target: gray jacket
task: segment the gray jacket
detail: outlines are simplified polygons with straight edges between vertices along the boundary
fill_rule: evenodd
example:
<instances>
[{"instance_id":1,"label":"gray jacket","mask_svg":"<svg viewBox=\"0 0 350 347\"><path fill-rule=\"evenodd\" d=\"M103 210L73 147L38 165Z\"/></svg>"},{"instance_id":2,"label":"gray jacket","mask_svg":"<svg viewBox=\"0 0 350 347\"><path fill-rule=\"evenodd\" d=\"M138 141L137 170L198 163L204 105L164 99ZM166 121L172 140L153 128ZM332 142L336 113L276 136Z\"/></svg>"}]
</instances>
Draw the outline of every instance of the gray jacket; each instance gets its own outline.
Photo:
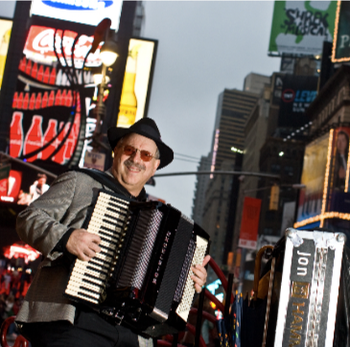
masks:
<instances>
[{"instance_id":1,"label":"gray jacket","mask_svg":"<svg viewBox=\"0 0 350 347\"><path fill-rule=\"evenodd\" d=\"M17 316L17 322L44 322L60 320L69 320L73 325L75 314L75 307L68 299L63 296L66 287L70 269L63 256L63 252L57 251L57 245L67 231L81 228L87 216L88 210L98 189L104 188L110 190L89 176L80 172L70 171L58 177L48 191L17 216L17 232L22 240L42 253L43 259L40 265L26 296L22 306ZM127 192L120 184L121 194L126 196ZM111 173L107 172L111 177L115 181Z\"/></svg>"}]
</instances>

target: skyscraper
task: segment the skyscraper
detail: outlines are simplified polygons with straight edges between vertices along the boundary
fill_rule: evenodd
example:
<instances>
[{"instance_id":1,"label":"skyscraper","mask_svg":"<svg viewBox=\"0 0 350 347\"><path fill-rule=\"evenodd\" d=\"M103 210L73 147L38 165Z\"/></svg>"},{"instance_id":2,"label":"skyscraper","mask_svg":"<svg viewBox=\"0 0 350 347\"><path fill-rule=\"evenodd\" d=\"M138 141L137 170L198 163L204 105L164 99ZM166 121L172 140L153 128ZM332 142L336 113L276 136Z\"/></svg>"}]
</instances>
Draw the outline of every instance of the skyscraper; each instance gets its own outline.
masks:
<instances>
[{"instance_id":1,"label":"skyscraper","mask_svg":"<svg viewBox=\"0 0 350 347\"><path fill-rule=\"evenodd\" d=\"M262 90L264 85L269 83L269 77L255 74L250 74L248 79L245 80L244 89L255 90L255 93L233 89L226 89L219 95L212 141L212 149L210 155L210 169L213 173L210 177L206 189L205 200L202 217L202 224L211 237L211 249L210 253L216 262L224 269L227 259L227 255L230 250L226 245L232 238L233 229L235 214L236 205L232 199L232 192L238 184L237 177L234 181L234 176L228 175L215 174L214 171L240 171L241 162L238 159L239 151L244 149L244 130L246 122L258 99L259 95L258 93ZM213 280L215 275L209 271L209 281Z\"/></svg>"},{"instance_id":2,"label":"skyscraper","mask_svg":"<svg viewBox=\"0 0 350 347\"><path fill-rule=\"evenodd\" d=\"M230 149L234 147L242 150L244 146L244 129L246 121L252 109L258 98L258 95L248 92L241 91L234 89L232 90L226 89L219 95L212 143L211 162L211 171L220 170L222 164L224 160L235 161L236 153Z\"/></svg>"}]
</instances>

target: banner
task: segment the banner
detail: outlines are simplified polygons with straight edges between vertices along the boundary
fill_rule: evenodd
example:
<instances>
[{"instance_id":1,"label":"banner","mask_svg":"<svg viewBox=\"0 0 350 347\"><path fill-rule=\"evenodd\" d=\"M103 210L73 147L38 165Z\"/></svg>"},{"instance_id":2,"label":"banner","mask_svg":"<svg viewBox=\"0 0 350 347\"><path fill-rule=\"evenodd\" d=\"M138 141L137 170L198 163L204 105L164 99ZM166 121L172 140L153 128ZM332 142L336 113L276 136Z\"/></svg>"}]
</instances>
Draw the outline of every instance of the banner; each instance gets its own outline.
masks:
<instances>
[{"instance_id":1,"label":"banner","mask_svg":"<svg viewBox=\"0 0 350 347\"><path fill-rule=\"evenodd\" d=\"M244 202L241 225L240 233L239 242L238 246L242 248L256 249L260 215L261 203L261 199L258 199L249 197L245 197Z\"/></svg>"},{"instance_id":2,"label":"banner","mask_svg":"<svg viewBox=\"0 0 350 347\"><path fill-rule=\"evenodd\" d=\"M284 54L291 55L321 55L324 41L332 42L334 27L337 1L275 1L270 40L268 51L272 55L280 55Z\"/></svg>"}]
</instances>

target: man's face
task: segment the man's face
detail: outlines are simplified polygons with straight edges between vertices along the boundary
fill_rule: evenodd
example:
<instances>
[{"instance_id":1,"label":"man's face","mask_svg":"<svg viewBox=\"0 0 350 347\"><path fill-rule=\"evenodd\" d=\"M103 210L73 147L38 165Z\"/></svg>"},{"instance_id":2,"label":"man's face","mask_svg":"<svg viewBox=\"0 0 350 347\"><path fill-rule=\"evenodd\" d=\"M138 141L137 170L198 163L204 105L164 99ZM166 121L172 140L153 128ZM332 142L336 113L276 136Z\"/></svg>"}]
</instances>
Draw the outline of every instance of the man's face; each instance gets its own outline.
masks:
<instances>
[{"instance_id":1,"label":"man's face","mask_svg":"<svg viewBox=\"0 0 350 347\"><path fill-rule=\"evenodd\" d=\"M134 196L138 196L146 182L154 175L160 163L160 160L153 158L147 162L142 160L140 155L140 150L145 150L153 155L157 152L157 147L154 141L141 135L132 133L118 143L114 150L114 157L112 171L115 178ZM124 145L129 145L139 150L137 152L129 156L124 153Z\"/></svg>"},{"instance_id":2,"label":"man's face","mask_svg":"<svg viewBox=\"0 0 350 347\"><path fill-rule=\"evenodd\" d=\"M43 186L46 182L46 179L44 178L39 178L38 181L38 185L39 187Z\"/></svg>"},{"instance_id":3,"label":"man's face","mask_svg":"<svg viewBox=\"0 0 350 347\"><path fill-rule=\"evenodd\" d=\"M347 145L347 140L345 135L343 134L338 134L337 139L337 148L340 154L345 154L346 149Z\"/></svg>"}]
</instances>

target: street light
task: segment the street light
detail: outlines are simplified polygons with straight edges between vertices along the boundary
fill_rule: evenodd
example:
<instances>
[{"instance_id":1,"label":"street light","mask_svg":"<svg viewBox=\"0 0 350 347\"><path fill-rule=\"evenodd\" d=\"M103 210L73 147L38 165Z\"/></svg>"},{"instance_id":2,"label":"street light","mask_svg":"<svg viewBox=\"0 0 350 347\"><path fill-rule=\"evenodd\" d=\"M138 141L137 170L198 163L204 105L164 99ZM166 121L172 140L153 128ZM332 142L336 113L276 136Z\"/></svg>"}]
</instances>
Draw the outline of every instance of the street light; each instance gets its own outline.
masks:
<instances>
[{"instance_id":1,"label":"street light","mask_svg":"<svg viewBox=\"0 0 350 347\"><path fill-rule=\"evenodd\" d=\"M117 52L118 48L117 43L111 40L109 40L105 42L100 51L100 56L103 63L106 67L108 67L114 64L118 56Z\"/></svg>"},{"instance_id":2,"label":"street light","mask_svg":"<svg viewBox=\"0 0 350 347\"><path fill-rule=\"evenodd\" d=\"M94 77L95 82L98 78L100 80L97 104L94 110L94 114L96 119L96 126L94 131L93 138L98 144L103 144L96 138L100 136L101 129L101 120L105 118L106 110L103 100L103 96L106 84L108 83L106 75L106 68L114 64L118 56L117 52L118 48L117 43L112 40L108 40L109 32L109 23L107 23L102 30L106 39L104 44L101 49L100 53L100 57L102 62L102 73ZM102 32L100 32L98 39L101 40L101 36Z\"/></svg>"}]
</instances>

